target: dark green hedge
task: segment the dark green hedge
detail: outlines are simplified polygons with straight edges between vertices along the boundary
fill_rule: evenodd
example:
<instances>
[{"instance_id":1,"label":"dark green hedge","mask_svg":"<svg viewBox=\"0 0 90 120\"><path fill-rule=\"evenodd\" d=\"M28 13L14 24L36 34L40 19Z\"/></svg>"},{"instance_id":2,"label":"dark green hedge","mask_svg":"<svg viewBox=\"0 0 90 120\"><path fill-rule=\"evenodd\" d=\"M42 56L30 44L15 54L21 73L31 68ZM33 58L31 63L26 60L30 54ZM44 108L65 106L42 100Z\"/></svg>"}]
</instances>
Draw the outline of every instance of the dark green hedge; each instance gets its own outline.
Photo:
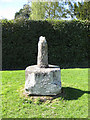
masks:
<instances>
[{"instance_id":1,"label":"dark green hedge","mask_svg":"<svg viewBox=\"0 0 90 120\"><path fill-rule=\"evenodd\" d=\"M3 70L6 69L25 69L27 66L36 64L37 62L37 48L38 40L41 35L46 37L47 43L48 41L49 59L49 64L54 64L58 65L62 68L77 67L88 67L88 30L89 22L85 21L61 21L57 20L51 21L53 20L45 21L9 21L3 20L2 23L2 65Z\"/></svg>"}]
</instances>

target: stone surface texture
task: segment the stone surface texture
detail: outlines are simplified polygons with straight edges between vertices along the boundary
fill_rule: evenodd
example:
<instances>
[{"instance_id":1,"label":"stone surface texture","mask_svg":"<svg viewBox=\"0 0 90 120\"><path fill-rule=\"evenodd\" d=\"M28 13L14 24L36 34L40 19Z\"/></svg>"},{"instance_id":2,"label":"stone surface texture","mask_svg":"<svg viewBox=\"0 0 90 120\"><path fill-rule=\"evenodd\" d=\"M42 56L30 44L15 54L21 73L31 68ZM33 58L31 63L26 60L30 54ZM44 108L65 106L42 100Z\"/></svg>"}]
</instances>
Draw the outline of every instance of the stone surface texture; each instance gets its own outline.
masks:
<instances>
[{"instance_id":1,"label":"stone surface texture","mask_svg":"<svg viewBox=\"0 0 90 120\"><path fill-rule=\"evenodd\" d=\"M37 65L30 66L26 68L25 73L25 80L26 78L25 85L25 92L29 94L36 95L56 95L60 93L61 91L61 72L59 67L54 65L48 65L48 50L47 43L45 37L40 36L42 37L39 38L38 49L37 64Z\"/></svg>"},{"instance_id":2,"label":"stone surface texture","mask_svg":"<svg viewBox=\"0 0 90 120\"><path fill-rule=\"evenodd\" d=\"M40 68L36 65L32 66L30 66L26 68L25 73L26 77L25 88L26 93L30 94L39 95L56 95L60 93L61 91L61 75L60 68L57 66L51 65L50 64L48 68Z\"/></svg>"},{"instance_id":3,"label":"stone surface texture","mask_svg":"<svg viewBox=\"0 0 90 120\"><path fill-rule=\"evenodd\" d=\"M42 35L39 39L38 46L38 52L37 61L37 65L42 68L44 68L48 67L48 49L47 42L44 36L43 38Z\"/></svg>"}]
</instances>

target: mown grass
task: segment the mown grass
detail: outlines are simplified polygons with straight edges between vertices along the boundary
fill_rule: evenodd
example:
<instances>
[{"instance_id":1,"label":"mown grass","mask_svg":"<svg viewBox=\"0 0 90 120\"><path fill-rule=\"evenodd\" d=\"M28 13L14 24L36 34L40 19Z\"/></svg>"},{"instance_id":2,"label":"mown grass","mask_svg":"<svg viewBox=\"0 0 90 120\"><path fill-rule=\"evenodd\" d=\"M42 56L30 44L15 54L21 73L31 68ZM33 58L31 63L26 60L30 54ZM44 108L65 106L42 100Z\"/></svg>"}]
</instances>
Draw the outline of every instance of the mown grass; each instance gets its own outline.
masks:
<instances>
[{"instance_id":1,"label":"mown grass","mask_svg":"<svg viewBox=\"0 0 90 120\"><path fill-rule=\"evenodd\" d=\"M25 76L25 72L24 70L20 71L4 71L0 72L1 74L2 72L2 94L1 92L2 98L2 118L87 118L88 116L88 94L90 93L88 90L88 69L61 69L61 73L62 89L62 94L54 99L50 100L49 99L45 101L41 101L40 97L37 97L35 100L34 97L26 96L25 96L24 92Z\"/></svg>"}]
</instances>

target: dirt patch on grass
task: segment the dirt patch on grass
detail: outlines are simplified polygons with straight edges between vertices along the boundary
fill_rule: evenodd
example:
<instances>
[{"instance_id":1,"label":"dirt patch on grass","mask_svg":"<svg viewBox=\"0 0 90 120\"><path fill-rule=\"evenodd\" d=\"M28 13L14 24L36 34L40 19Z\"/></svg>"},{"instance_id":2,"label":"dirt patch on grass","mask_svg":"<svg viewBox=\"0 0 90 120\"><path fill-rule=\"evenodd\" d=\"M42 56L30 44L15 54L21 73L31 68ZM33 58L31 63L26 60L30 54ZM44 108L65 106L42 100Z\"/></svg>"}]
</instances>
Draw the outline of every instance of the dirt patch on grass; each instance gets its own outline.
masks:
<instances>
[{"instance_id":1,"label":"dirt patch on grass","mask_svg":"<svg viewBox=\"0 0 90 120\"><path fill-rule=\"evenodd\" d=\"M24 92L26 91L22 88L20 91L20 96L33 101L33 102L37 101L42 103L43 102L50 101L48 102L53 102L54 99L61 98L59 100L64 98L65 96L65 92L62 87L61 91L62 92L56 95L49 95L51 96L47 95L46 96L44 95L31 95Z\"/></svg>"}]
</instances>

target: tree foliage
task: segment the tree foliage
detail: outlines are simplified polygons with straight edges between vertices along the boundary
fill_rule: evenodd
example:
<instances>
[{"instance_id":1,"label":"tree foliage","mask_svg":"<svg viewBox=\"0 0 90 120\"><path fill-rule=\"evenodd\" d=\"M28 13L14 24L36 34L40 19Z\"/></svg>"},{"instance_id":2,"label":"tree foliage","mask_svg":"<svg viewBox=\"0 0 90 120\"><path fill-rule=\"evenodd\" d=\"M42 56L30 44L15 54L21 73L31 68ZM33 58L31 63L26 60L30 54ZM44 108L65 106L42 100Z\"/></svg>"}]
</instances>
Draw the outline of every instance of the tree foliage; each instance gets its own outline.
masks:
<instances>
[{"instance_id":1,"label":"tree foliage","mask_svg":"<svg viewBox=\"0 0 90 120\"><path fill-rule=\"evenodd\" d=\"M21 18L26 19L28 19L30 16L31 10L30 5L26 4L22 6L24 7L18 11L20 12L16 12L15 15L15 19Z\"/></svg>"},{"instance_id":2,"label":"tree foliage","mask_svg":"<svg viewBox=\"0 0 90 120\"><path fill-rule=\"evenodd\" d=\"M32 12L31 15L31 19L60 19L62 17L66 17L65 14L66 16L65 12L65 8L63 2L41 2L38 0L38 2L32 2L31 8Z\"/></svg>"},{"instance_id":3,"label":"tree foliage","mask_svg":"<svg viewBox=\"0 0 90 120\"><path fill-rule=\"evenodd\" d=\"M67 12L65 13L71 16L71 18L75 18L76 16L77 19L86 20L90 20L90 14L89 16L90 11L89 7L90 5L90 1L88 2L83 1L85 2L78 2L70 0L68 0L65 2L68 6L68 7L65 11Z\"/></svg>"},{"instance_id":4,"label":"tree foliage","mask_svg":"<svg viewBox=\"0 0 90 120\"><path fill-rule=\"evenodd\" d=\"M20 8L20 11L15 13L15 19L20 18L35 20L48 19L58 19L60 20L62 18L68 18L70 17L74 19L75 18L85 20L90 20L89 13L90 13L89 4L90 6L90 1L88 2L78 2L70 0L64 1L52 2L48 1L50 2L42 2L39 0L37 2L33 2L33 0L29 6L29 4L25 4L21 10Z\"/></svg>"},{"instance_id":5,"label":"tree foliage","mask_svg":"<svg viewBox=\"0 0 90 120\"><path fill-rule=\"evenodd\" d=\"M88 2L80 3L79 1L77 5L75 2L74 7L74 13L78 19L86 20L90 20L90 7L89 9L90 5L90 1Z\"/></svg>"},{"instance_id":6,"label":"tree foliage","mask_svg":"<svg viewBox=\"0 0 90 120\"><path fill-rule=\"evenodd\" d=\"M36 20L39 19L44 19L45 17L45 11L44 7L43 7L45 3L41 2L32 2L31 9L31 14L30 19Z\"/></svg>"}]
</instances>

